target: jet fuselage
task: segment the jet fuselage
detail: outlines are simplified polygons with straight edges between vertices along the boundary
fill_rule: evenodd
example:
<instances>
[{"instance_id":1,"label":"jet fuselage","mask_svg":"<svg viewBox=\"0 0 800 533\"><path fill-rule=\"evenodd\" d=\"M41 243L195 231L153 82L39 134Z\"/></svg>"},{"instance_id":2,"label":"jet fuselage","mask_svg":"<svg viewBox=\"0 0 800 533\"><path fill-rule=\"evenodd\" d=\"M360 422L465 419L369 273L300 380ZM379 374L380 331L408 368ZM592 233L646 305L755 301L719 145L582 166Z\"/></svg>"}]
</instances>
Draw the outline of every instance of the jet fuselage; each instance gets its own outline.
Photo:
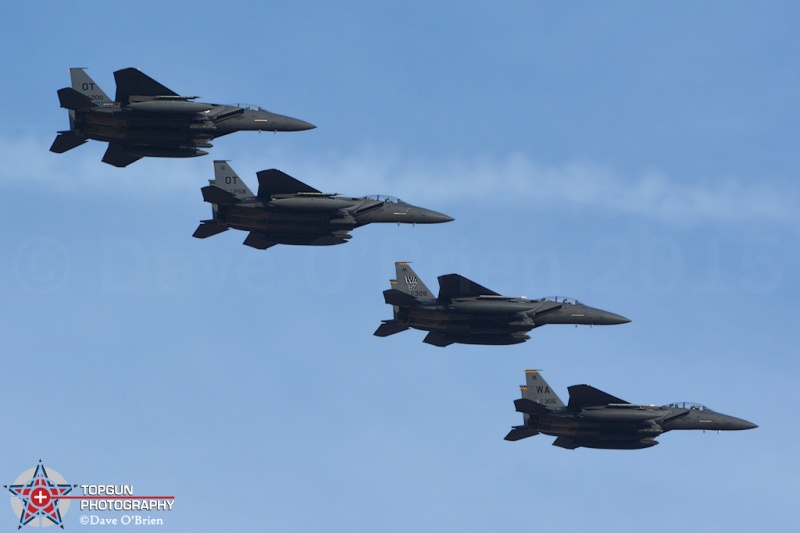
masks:
<instances>
[{"instance_id":1,"label":"jet fuselage","mask_svg":"<svg viewBox=\"0 0 800 533\"><path fill-rule=\"evenodd\" d=\"M300 131L314 127L306 122L261 110L214 104L206 104L184 101L168 101L152 100L130 104L126 106L116 103L74 111L73 132L89 139L108 142L117 142L134 145L159 146L165 148L189 147L210 148L209 142L215 138L238 131Z\"/></svg>"},{"instance_id":2,"label":"jet fuselage","mask_svg":"<svg viewBox=\"0 0 800 533\"><path fill-rule=\"evenodd\" d=\"M373 222L390 222L419 224L446 222L453 218L434 211L414 206L401 201L391 202L379 201L366 198L356 198L328 195L302 195L279 196L267 202L255 199L230 205L215 205L214 222L218 225L244 231L257 232L274 239L281 244L297 244L297 236L321 235L333 232L348 231ZM319 244L339 244L349 239L349 235L342 237L341 242L326 240Z\"/></svg>"},{"instance_id":3,"label":"jet fuselage","mask_svg":"<svg viewBox=\"0 0 800 533\"><path fill-rule=\"evenodd\" d=\"M389 222L419 224L450 222L452 218L441 213L409 204L393 197L383 196L349 197L333 193L324 193L276 169L269 169L257 173L259 184L258 193L254 194L242 179L223 161L215 161L215 179L201 189L205 201L212 204L213 219L203 221L193 235L198 238L206 238L231 229L250 232L243 244L259 249L265 249L278 244L324 246L346 243L351 237L349 231L367 224Z\"/></svg>"},{"instance_id":4,"label":"jet fuselage","mask_svg":"<svg viewBox=\"0 0 800 533\"><path fill-rule=\"evenodd\" d=\"M394 315L391 320L384 320L373 334L380 337L390 336L412 328L430 332L422 342L442 347L455 343L490 345L507 345L520 343L529 339L527 332L542 325L555 324L612 325L630 322L627 318L617 314L590 307L570 298L551 298L531 299L521 296L503 296L458 274L449 274L438 277L439 291L437 298L411 268L408 262L395 262L396 279L390 280L391 288L383 292L385 303L392 305Z\"/></svg>"},{"instance_id":5,"label":"jet fuselage","mask_svg":"<svg viewBox=\"0 0 800 533\"><path fill-rule=\"evenodd\" d=\"M619 315L577 303L562 302L550 300L532 300L514 297L479 297L475 298L455 298L444 306L437 301L423 302L416 306L400 307L394 320L404 323L413 328L426 331L437 331L449 336L513 336L505 344L514 344L528 339L525 333L539 326L554 324L608 325L628 323L628 319ZM498 339L493 337L491 344L495 344ZM485 344L488 342L481 341L472 343ZM463 338L457 342L465 342Z\"/></svg>"},{"instance_id":6,"label":"jet fuselage","mask_svg":"<svg viewBox=\"0 0 800 533\"><path fill-rule=\"evenodd\" d=\"M517 412L523 413L524 422L523 426L514 426L504 439L514 441L542 434L557 437L553 444L568 449L581 447L607 449L640 449L657 445L656 437L666 432L674 430L709 430L720 431L753 429L758 426L748 421L713 411L699 404L684 402L660 406L631 404L588 385L576 385L569 387L570 401L566 406L552 390L537 370L526 370L526 385L521 386L522 398L514 401Z\"/></svg>"},{"instance_id":7,"label":"jet fuselage","mask_svg":"<svg viewBox=\"0 0 800 533\"><path fill-rule=\"evenodd\" d=\"M118 88L113 100L80 68L70 69L72 85L57 91L61 107L69 110L70 130L60 131L49 150L56 153L64 153L91 140L109 142L103 161L116 167L124 167L143 157L193 157L207 154L202 148L211 148L210 140L238 131L299 131L315 128L311 123L289 117L272 113L255 106L245 104L225 105L193 101L197 96L181 96L136 69L128 68L113 72Z\"/></svg>"},{"instance_id":8,"label":"jet fuselage","mask_svg":"<svg viewBox=\"0 0 800 533\"><path fill-rule=\"evenodd\" d=\"M702 411L698 408L689 409L640 405L587 407L574 414L568 410L554 411L545 415L531 415L527 423L528 428L550 436L563 438L580 447L611 449L634 449L651 447L659 443L654 438L668 431L675 430L739 430L755 428L754 424L738 418L718 413L706 408Z\"/></svg>"}]
</instances>

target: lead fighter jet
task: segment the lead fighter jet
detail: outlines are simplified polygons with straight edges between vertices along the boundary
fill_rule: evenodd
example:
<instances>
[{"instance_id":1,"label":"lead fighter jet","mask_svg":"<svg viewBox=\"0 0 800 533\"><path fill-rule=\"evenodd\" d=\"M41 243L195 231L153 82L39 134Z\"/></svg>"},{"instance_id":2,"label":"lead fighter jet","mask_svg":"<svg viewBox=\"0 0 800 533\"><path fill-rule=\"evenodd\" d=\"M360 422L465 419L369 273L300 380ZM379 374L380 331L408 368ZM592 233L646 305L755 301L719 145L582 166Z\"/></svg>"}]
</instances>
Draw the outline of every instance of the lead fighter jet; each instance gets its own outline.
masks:
<instances>
[{"instance_id":1,"label":"lead fighter jet","mask_svg":"<svg viewBox=\"0 0 800 533\"><path fill-rule=\"evenodd\" d=\"M316 127L304 121L272 113L255 106L242 104L228 105L194 102L197 96L181 96L134 68L128 68L113 72L117 87L115 99L111 100L85 72L82 68L70 68L72 87L59 89L58 94L61 107L69 111L70 130L59 132L49 151L63 153L94 139L110 143L102 161L117 167L124 167L144 157L167 157L174 158L202 156L208 154L202 148L210 148L212 139L238 131L300 131Z\"/></svg>"},{"instance_id":2,"label":"lead fighter jet","mask_svg":"<svg viewBox=\"0 0 800 533\"><path fill-rule=\"evenodd\" d=\"M440 213L415 206L387 196L347 197L332 193L324 193L276 169L265 170L257 173L259 185L258 194L254 194L225 161L214 161L215 179L201 189L205 201L211 203L213 218L202 222L192 236L199 238L207 238L232 228L250 232L243 244L259 249L265 249L277 244L325 246L346 243L351 237L348 231L371 223L389 222L419 224L450 222L453 218Z\"/></svg>"},{"instance_id":3,"label":"lead fighter jet","mask_svg":"<svg viewBox=\"0 0 800 533\"><path fill-rule=\"evenodd\" d=\"M423 342L442 347L455 343L490 345L505 345L522 343L530 338L526 333L534 328L549 324L613 325L626 323L631 321L619 315L587 306L571 298L553 298L529 299L525 297L503 296L455 273L438 277L440 292L436 298L406 262L396 262L396 280L390 280L392 288L383 292L385 302L393 306L394 318L383 322L373 334L382 338L411 328L429 331Z\"/></svg>"},{"instance_id":4,"label":"lead fighter jet","mask_svg":"<svg viewBox=\"0 0 800 533\"><path fill-rule=\"evenodd\" d=\"M566 407L537 370L526 370L526 386L521 386L522 398L514 402L517 411L523 413L525 425L513 427L504 440L517 441L540 433L557 437L553 445L568 449L581 447L601 449L641 449L657 445L656 437L670 430L743 430L757 428L755 424L742 419L718 413L698 404L683 402L660 406L631 404L588 385L575 385L568 388L570 396Z\"/></svg>"}]
</instances>

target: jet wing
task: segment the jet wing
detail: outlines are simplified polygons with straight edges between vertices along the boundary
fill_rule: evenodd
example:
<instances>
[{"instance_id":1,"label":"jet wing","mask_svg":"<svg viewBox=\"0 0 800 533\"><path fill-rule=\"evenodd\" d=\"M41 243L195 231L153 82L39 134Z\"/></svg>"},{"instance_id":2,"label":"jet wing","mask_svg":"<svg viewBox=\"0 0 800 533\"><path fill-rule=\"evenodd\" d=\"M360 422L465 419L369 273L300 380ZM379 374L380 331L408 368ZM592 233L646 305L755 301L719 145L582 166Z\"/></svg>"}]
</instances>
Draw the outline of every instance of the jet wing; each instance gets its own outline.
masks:
<instances>
[{"instance_id":1,"label":"jet wing","mask_svg":"<svg viewBox=\"0 0 800 533\"><path fill-rule=\"evenodd\" d=\"M613 396L588 385L583 384L567 387L570 395L568 404L568 408L574 410L579 410L584 407L591 407L602 406L610 404L628 404L629 402Z\"/></svg>"},{"instance_id":2,"label":"jet wing","mask_svg":"<svg viewBox=\"0 0 800 533\"><path fill-rule=\"evenodd\" d=\"M258 172L257 177L259 182L258 197L264 199L268 199L274 194L316 193L320 193L320 191L276 169L270 169Z\"/></svg>"},{"instance_id":3,"label":"jet wing","mask_svg":"<svg viewBox=\"0 0 800 533\"><path fill-rule=\"evenodd\" d=\"M438 277L440 288L438 299L441 303L449 303L453 298L462 297L470 297L486 295L489 296L499 296L499 294L472 281L467 278L457 274L449 274Z\"/></svg>"},{"instance_id":4,"label":"jet wing","mask_svg":"<svg viewBox=\"0 0 800 533\"><path fill-rule=\"evenodd\" d=\"M447 338L444 334L437 332L429 332L423 340L423 342L436 346L441 347L446 347L455 342Z\"/></svg>"},{"instance_id":5,"label":"jet wing","mask_svg":"<svg viewBox=\"0 0 800 533\"><path fill-rule=\"evenodd\" d=\"M129 100L130 96L179 96L178 94L159 83L137 69L133 68L128 68L113 72L117 87L116 92L115 101L125 105L129 104Z\"/></svg>"},{"instance_id":6,"label":"jet wing","mask_svg":"<svg viewBox=\"0 0 800 533\"><path fill-rule=\"evenodd\" d=\"M243 244L254 248L264 250L277 244L277 242L268 239L262 234L254 232L250 232L245 240Z\"/></svg>"},{"instance_id":7,"label":"jet wing","mask_svg":"<svg viewBox=\"0 0 800 533\"><path fill-rule=\"evenodd\" d=\"M116 167L124 167L142 158L142 156L132 155L124 151L124 144L111 142L108 147L101 161Z\"/></svg>"},{"instance_id":8,"label":"jet wing","mask_svg":"<svg viewBox=\"0 0 800 533\"><path fill-rule=\"evenodd\" d=\"M562 436L557 438L553 443L553 445L567 449L575 449L581 446L576 441L576 440L571 438Z\"/></svg>"}]
</instances>

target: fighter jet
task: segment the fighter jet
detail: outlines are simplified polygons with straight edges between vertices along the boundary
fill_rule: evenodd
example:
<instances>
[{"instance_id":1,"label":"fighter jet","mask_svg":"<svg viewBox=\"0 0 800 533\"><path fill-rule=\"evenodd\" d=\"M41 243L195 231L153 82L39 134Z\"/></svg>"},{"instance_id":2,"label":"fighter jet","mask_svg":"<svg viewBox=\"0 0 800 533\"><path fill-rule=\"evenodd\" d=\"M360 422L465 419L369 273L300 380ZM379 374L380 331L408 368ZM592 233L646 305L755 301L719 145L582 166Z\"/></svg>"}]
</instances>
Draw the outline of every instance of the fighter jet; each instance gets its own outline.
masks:
<instances>
[{"instance_id":1,"label":"fighter jet","mask_svg":"<svg viewBox=\"0 0 800 533\"><path fill-rule=\"evenodd\" d=\"M515 441L540 434L558 437L552 444L569 450L581 447L601 449L642 449L657 445L656 437L670 430L743 430L757 428L755 424L745 420L715 412L702 405L686 402L674 403L662 406L632 404L585 384L568 387L570 397L566 407L537 370L526 370L526 386L521 386L522 398L514 402L517 411L524 414L524 425L513 427L504 440Z\"/></svg>"},{"instance_id":2,"label":"fighter jet","mask_svg":"<svg viewBox=\"0 0 800 533\"><path fill-rule=\"evenodd\" d=\"M181 96L134 68L127 68L114 72L117 87L115 100L111 100L82 68L70 68L72 87L59 89L58 94L61 107L69 111L70 130L60 131L50 149L54 153L63 153L85 143L90 139L109 143L102 161L117 167L124 167L144 157L167 157L174 158L202 156L208 154L202 148L211 148L211 139L242 130L265 131L300 131L316 127L304 121L272 113L259 107L245 104L226 105L196 102L197 96Z\"/></svg>"},{"instance_id":3,"label":"fighter jet","mask_svg":"<svg viewBox=\"0 0 800 533\"><path fill-rule=\"evenodd\" d=\"M502 296L458 274L450 274L438 277L440 287L437 299L406 262L396 262L396 280L390 280L392 289L383 291L385 302L393 306L394 318L383 322L373 334L382 338L411 328L429 331L423 342L442 347L455 343L490 345L505 345L522 343L530 338L526 333L534 328L549 324L613 325L626 323L631 321L619 315L587 306L573 299L556 297L536 299L529 299L523 296Z\"/></svg>"},{"instance_id":4,"label":"fighter jet","mask_svg":"<svg viewBox=\"0 0 800 533\"><path fill-rule=\"evenodd\" d=\"M418 224L439 223L453 221L451 217L434 211L418 207L388 196L345 197L334 193L324 193L276 169L265 170L257 173L259 188L255 195L225 161L214 161L215 179L201 189L205 201L212 204L212 219L203 221L192 235L197 238L207 238L232 228L250 232L243 244L259 249L266 249L278 244L324 246L346 243L351 237L348 231L371 223L392 222Z\"/></svg>"}]
</instances>

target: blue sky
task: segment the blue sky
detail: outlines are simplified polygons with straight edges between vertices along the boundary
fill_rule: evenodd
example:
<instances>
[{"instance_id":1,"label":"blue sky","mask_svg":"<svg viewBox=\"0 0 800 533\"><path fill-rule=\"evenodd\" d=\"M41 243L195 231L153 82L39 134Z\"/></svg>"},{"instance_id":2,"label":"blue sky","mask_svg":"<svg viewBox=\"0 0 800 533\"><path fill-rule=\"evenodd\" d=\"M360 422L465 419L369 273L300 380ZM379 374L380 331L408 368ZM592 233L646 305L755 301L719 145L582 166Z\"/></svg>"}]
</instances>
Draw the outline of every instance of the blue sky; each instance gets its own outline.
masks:
<instances>
[{"instance_id":1,"label":"blue sky","mask_svg":"<svg viewBox=\"0 0 800 533\"><path fill-rule=\"evenodd\" d=\"M800 67L796 3L614 3L470 2L228 3L199 2L130 5L16 3L6 7L0 26L3 60L0 192L6 200L0 264L0 337L6 362L0 385L8 400L2 477L6 485L41 459L74 483L133 483L137 493L171 493L177 501L161 530L319 531L479 531L529 528L674 531L678 522L699 530L786 530L797 525L792 509L800 493L795 383L798 372L794 304L800 296L798 101ZM68 127L54 91L69 84L68 67L85 67L106 92L113 95L113 70L135 66L173 90L212 102L249 102L317 124L313 131L281 134L238 133L215 141L210 156L187 160L145 159L122 170L100 163L105 146L95 141L60 156L47 151L56 131ZM212 159L226 159L252 187L257 170L276 167L320 189L354 195L386 193L455 216L454 223L428 227L371 226L357 230L347 245L324 248L278 247L262 252L240 245L245 235L233 231L202 241L190 237L198 222L210 214L198 190L213 176ZM458 272L503 294L566 295L631 318L632 324L603 328L545 327L517 347L427 346L416 330L380 340L371 333L392 311L381 299L397 260L408 260L431 287L439 274ZM653 449L631 452L559 449L544 435L511 444L502 438L521 419L512 406L527 367L539 369L565 399L567 386L585 382L632 402L695 401L760 424L756 431L716 434L670 432ZM82 530L75 507L64 520L68 530ZM9 531L17 525L9 505L4 518Z\"/></svg>"}]
</instances>

